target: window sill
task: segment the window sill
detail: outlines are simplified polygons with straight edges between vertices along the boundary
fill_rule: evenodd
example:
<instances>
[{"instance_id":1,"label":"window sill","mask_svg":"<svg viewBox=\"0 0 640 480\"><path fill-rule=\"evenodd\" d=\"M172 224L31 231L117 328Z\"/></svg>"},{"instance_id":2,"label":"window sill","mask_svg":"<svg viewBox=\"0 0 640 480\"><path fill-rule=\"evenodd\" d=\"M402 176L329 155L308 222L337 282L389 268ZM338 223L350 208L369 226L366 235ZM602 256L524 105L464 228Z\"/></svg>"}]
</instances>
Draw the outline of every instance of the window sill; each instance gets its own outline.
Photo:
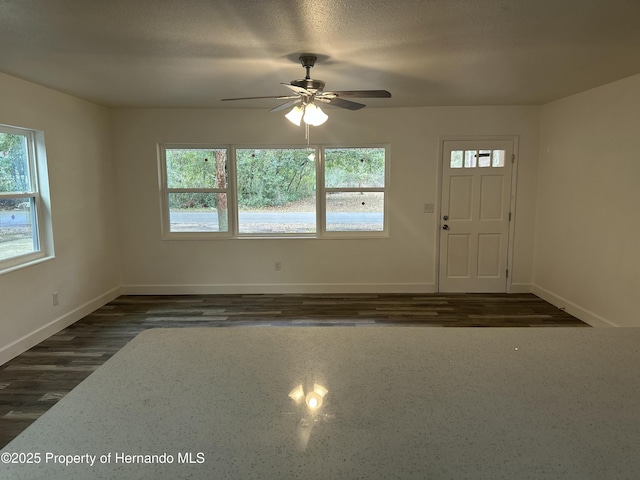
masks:
<instances>
[{"instance_id":1,"label":"window sill","mask_svg":"<svg viewBox=\"0 0 640 480\"><path fill-rule=\"evenodd\" d=\"M17 263L18 258L7 260L0 263L0 275L10 273L28 267L46 262L55 258L53 255L46 255L40 252L37 253L25 255Z\"/></svg>"},{"instance_id":2,"label":"window sill","mask_svg":"<svg viewBox=\"0 0 640 480\"><path fill-rule=\"evenodd\" d=\"M321 235L315 234L291 234L287 235L275 234L242 234L235 236L228 234L220 235L202 234L192 233L166 234L162 236L162 241L204 241L237 240L356 240L379 239L389 238L388 232L360 232L356 233L342 232L332 232Z\"/></svg>"}]
</instances>

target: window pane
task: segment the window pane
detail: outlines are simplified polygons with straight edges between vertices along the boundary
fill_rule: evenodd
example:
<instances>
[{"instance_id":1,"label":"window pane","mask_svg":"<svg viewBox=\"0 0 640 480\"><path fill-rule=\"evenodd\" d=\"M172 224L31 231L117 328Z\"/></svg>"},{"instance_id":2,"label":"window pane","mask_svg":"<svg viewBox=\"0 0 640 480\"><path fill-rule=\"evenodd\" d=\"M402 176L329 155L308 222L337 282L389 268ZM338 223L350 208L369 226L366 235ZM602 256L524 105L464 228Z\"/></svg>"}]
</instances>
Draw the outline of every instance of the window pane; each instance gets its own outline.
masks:
<instances>
[{"instance_id":1,"label":"window pane","mask_svg":"<svg viewBox=\"0 0 640 480\"><path fill-rule=\"evenodd\" d=\"M491 167L491 150L480 150L478 154L478 166L482 168L489 167Z\"/></svg>"},{"instance_id":2,"label":"window pane","mask_svg":"<svg viewBox=\"0 0 640 480\"><path fill-rule=\"evenodd\" d=\"M505 151L503 150L494 150L493 152L492 167L504 167L505 155Z\"/></svg>"},{"instance_id":3,"label":"window pane","mask_svg":"<svg viewBox=\"0 0 640 480\"><path fill-rule=\"evenodd\" d=\"M240 207L238 214L239 219L239 233L244 234L307 234L316 232L316 213L315 208L316 204L315 193L311 196L298 202L291 202L279 208L267 208L261 209Z\"/></svg>"},{"instance_id":4,"label":"window pane","mask_svg":"<svg viewBox=\"0 0 640 480\"><path fill-rule=\"evenodd\" d=\"M294 149L236 149L236 162L239 232L247 234L274 234L316 233L316 168L314 151L306 148Z\"/></svg>"},{"instance_id":5,"label":"window pane","mask_svg":"<svg viewBox=\"0 0 640 480\"><path fill-rule=\"evenodd\" d=\"M27 139L27 135L4 133L0 132L0 192L31 192L28 156Z\"/></svg>"},{"instance_id":6,"label":"window pane","mask_svg":"<svg viewBox=\"0 0 640 480\"><path fill-rule=\"evenodd\" d=\"M366 231L384 231L384 192L328 192L326 198L326 231L333 232Z\"/></svg>"},{"instance_id":7,"label":"window pane","mask_svg":"<svg viewBox=\"0 0 640 480\"><path fill-rule=\"evenodd\" d=\"M166 149L166 158L167 184L168 188L227 188L227 180L226 149Z\"/></svg>"},{"instance_id":8,"label":"window pane","mask_svg":"<svg viewBox=\"0 0 640 480\"><path fill-rule=\"evenodd\" d=\"M228 224L227 197L225 193L168 193L170 232L228 232Z\"/></svg>"},{"instance_id":9,"label":"window pane","mask_svg":"<svg viewBox=\"0 0 640 480\"><path fill-rule=\"evenodd\" d=\"M450 166L450 168L462 168L463 166L463 151L451 151Z\"/></svg>"},{"instance_id":10,"label":"window pane","mask_svg":"<svg viewBox=\"0 0 640 480\"><path fill-rule=\"evenodd\" d=\"M476 168L477 162L477 151L473 150L471 151L465 151L464 166L466 168Z\"/></svg>"},{"instance_id":11,"label":"window pane","mask_svg":"<svg viewBox=\"0 0 640 480\"><path fill-rule=\"evenodd\" d=\"M376 188L382 188L385 184L385 148L333 148L325 150L325 187L330 188L359 188L363 187Z\"/></svg>"},{"instance_id":12,"label":"window pane","mask_svg":"<svg viewBox=\"0 0 640 480\"><path fill-rule=\"evenodd\" d=\"M32 206L34 201L33 199L18 198L5 198L0 200L0 260L20 255L31 253L38 250L34 226L34 218Z\"/></svg>"}]
</instances>

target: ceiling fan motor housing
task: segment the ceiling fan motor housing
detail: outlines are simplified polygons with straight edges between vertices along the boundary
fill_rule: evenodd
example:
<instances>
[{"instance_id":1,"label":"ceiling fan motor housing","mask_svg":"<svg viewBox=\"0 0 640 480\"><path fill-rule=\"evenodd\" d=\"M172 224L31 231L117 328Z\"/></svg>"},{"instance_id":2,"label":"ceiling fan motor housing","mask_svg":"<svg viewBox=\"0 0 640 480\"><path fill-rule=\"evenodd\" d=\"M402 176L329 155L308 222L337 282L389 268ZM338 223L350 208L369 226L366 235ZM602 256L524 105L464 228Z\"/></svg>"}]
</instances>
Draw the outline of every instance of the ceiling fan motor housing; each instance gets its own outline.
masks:
<instances>
[{"instance_id":1,"label":"ceiling fan motor housing","mask_svg":"<svg viewBox=\"0 0 640 480\"><path fill-rule=\"evenodd\" d=\"M305 89L311 91L311 93L320 92L324 89L325 83L324 81L311 79L310 76L310 70L315 64L317 60L317 56L308 54L302 54L299 58L301 64L306 70L306 74L305 79L300 79L292 81L291 84Z\"/></svg>"},{"instance_id":2,"label":"ceiling fan motor housing","mask_svg":"<svg viewBox=\"0 0 640 480\"><path fill-rule=\"evenodd\" d=\"M301 79L290 81L291 85L297 86L305 89L314 93L323 91L325 86L325 82L321 80L316 80L308 78Z\"/></svg>"},{"instance_id":3,"label":"ceiling fan motor housing","mask_svg":"<svg viewBox=\"0 0 640 480\"><path fill-rule=\"evenodd\" d=\"M317 56L313 55L310 55L304 54L299 57L299 59L301 63L304 68L312 68L315 64L317 60Z\"/></svg>"}]
</instances>

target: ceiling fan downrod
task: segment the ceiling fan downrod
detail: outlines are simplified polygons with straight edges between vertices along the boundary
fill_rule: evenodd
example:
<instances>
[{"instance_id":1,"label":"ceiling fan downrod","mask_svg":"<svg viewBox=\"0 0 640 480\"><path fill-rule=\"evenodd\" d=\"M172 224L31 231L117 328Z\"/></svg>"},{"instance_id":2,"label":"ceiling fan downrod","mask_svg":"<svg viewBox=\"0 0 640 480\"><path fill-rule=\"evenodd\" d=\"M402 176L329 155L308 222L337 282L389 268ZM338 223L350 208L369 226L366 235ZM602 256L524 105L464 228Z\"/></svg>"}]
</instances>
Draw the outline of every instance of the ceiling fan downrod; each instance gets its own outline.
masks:
<instances>
[{"instance_id":1,"label":"ceiling fan downrod","mask_svg":"<svg viewBox=\"0 0 640 480\"><path fill-rule=\"evenodd\" d=\"M310 74L310 70L315 64L318 58L314 55L300 55L299 59L302 65L306 70L306 75L305 80L310 80L311 79Z\"/></svg>"}]
</instances>

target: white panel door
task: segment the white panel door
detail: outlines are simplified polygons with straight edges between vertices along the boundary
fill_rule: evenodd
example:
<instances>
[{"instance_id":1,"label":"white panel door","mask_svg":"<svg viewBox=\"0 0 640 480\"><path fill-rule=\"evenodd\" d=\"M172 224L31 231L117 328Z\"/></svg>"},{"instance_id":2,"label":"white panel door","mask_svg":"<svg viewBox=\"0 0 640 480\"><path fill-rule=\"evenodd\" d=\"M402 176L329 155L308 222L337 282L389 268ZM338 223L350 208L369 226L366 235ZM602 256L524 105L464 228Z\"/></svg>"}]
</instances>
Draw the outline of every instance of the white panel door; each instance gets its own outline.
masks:
<instances>
[{"instance_id":1,"label":"white panel door","mask_svg":"<svg viewBox=\"0 0 640 480\"><path fill-rule=\"evenodd\" d=\"M442 188L440 234L439 286L440 292L474 292L479 293L506 292L511 178L513 151L513 141L445 141L443 151Z\"/></svg>"}]
</instances>

